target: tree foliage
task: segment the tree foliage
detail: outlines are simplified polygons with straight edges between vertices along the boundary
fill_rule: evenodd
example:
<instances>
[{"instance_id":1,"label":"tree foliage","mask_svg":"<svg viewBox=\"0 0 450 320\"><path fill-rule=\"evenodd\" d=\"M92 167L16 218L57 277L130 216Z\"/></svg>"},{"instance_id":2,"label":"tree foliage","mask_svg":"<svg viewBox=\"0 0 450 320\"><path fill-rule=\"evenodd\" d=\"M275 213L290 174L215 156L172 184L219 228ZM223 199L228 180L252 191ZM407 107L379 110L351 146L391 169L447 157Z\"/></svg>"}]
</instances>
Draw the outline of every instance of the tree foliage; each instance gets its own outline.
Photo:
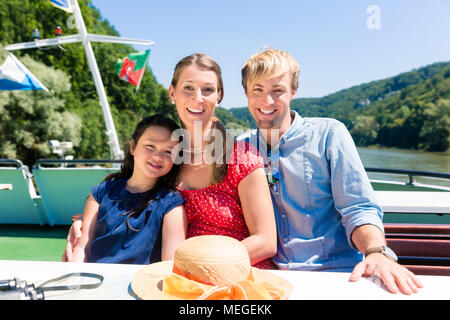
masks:
<instances>
[{"instance_id":1,"label":"tree foliage","mask_svg":"<svg viewBox=\"0 0 450 320\"><path fill-rule=\"evenodd\" d=\"M63 97L71 88L69 77L63 72L35 61L28 56L24 56L21 60L29 69L32 73L38 75L42 82L49 86L49 92L41 91L29 91L25 93L20 91L0 91L0 157L9 158L19 158L30 165L38 157L50 155L51 151L47 145L47 140L56 139L62 141L72 141L75 146L79 146L81 139L81 118L76 114L67 110Z\"/></svg>"}]
</instances>

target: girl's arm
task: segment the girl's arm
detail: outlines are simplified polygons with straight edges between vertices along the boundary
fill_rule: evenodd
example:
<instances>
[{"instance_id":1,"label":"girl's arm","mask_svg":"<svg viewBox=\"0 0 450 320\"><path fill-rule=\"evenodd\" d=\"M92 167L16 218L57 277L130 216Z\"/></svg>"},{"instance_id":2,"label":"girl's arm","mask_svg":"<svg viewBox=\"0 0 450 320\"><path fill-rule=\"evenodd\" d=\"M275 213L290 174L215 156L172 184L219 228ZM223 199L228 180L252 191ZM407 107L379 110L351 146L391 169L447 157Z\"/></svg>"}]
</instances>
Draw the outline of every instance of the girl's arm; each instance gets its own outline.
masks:
<instances>
[{"instance_id":1,"label":"girl's arm","mask_svg":"<svg viewBox=\"0 0 450 320\"><path fill-rule=\"evenodd\" d=\"M250 233L250 236L242 241L249 253L251 264L255 263L275 255L277 250L277 236L276 225L271 197L264 170L263 168L258 168L253 171L244 178L238 185L238 191L242 207L245 220Z\"/></svg>"},{"instance_id":2,"label":"girl's arm","mask_svg":"<svg viewBox=\"0 0 450 320\"><path fill-rule=\"evenodd\" d=\"M186 239L187 229L187 219L185 210L183 205L179 205L171 210L165 214L163 221L162 232L162 241L161 256L161 260L173 260L175 250L181 242Z\"/></svg>"},{"instance_id":3,"label":"girl's arm","mask_svg":"<svg viewBox=\"0 0 450 320\"><path fill-rule=\"evenodd\" d=\"M86 250L91 242L95 235L95 229L97 221L97 216L99 205L92 195L88 197L83 214L82 225L82 234L80 239L76 243L73 249L72 257L67 260L70 262L84 262L86 259Z\"/></svg>"}]
</instances>

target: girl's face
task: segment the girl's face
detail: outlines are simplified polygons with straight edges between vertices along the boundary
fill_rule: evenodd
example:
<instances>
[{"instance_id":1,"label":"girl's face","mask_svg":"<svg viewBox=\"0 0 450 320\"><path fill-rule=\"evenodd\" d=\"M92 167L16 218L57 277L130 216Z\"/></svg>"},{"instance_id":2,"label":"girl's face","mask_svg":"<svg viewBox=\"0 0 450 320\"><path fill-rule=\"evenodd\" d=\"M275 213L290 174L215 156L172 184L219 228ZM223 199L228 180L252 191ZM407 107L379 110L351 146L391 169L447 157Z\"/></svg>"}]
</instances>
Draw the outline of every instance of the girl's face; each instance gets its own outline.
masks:
<instances>
[{"instance_id":1,"label":"girl's face","mask_svg":"<svg viewBox=\"0 0 450 320\"><path fill-rule=\"evenodd\" d=\"M171 169L173 165L171 154L173 148L177 145L178 141L177 140L171 141L171 132L166 128L158 126L149 126L144 132L138 140L136 145L132 140L130 144L130 152L134 158L134 168L133 175L154 179L166 175Z\"/></svg>"},{"instance_id":2,"label":"girl's face","mask_svg":"<svg viewBox=\"0 0 450 320\"><path fill-rule=\"evenodd\" d=\"M218 89L218 81L216 73L212 71L198 67L194 64L184 68L180 75L176 88L172 84L169 88L169 94L172 101L175 102L178 114L186 129L193 130L195 122L201 122L202 129L206 128L212 124L212 116L217 105L220 99L221 94Z\"/></svg>"}]
</instances>

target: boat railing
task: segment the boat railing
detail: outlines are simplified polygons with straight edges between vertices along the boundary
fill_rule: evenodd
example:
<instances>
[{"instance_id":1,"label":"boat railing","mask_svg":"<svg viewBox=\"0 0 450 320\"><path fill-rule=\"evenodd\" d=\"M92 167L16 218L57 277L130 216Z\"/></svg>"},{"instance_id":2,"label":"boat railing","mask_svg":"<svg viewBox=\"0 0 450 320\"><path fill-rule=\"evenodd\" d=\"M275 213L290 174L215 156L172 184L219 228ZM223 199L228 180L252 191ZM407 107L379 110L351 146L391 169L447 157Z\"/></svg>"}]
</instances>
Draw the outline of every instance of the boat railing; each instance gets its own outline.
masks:
<instances>
[{"instance_id":1,"label":"boat railing","mask_svg":"<svg viewBox=\"0 0 450 320\"><path fill-rule=\"evenodd\" d=\"M40 168L49 165L60 165L64 166L73 165L73 166L78 165L88 165L97 164L95 165L119 164L123 161L119 160L111 159L71 159L73 160L65 159L38 159L33 166L33 168Z\"/></svg>"},{"instance_id":2,"label":"boat railing","mask_svg":"<svg viewBox=\"0 0 450 320\"><path fill-rule=\"evenodd\" d=\"M392 174L396 174L407 175L409 179L409 181L405 184L410 185L415 185L416 183L416 177L419 176L435 178L440 179L446 179L450 180L450 173L435 172L427 171L413 170L397 169L379 168L369 167L365 167L366 172L385 173Z\"/></svg>"},{"instance_id":3,"label":"boat railing","mask_svg":"<svg viewBox=\"0 0 450 320\"><path fill-rule=\"evenodd\" d=\"M0 184L8 186L0 190L0 223L19 224L38 224L43 225L47 223L46 217L41 205L41 198L37 194L32 180L33 176L27 165L25 165L18 159L2 159L0 161Z\"/></svg>"},{"instance_id":4,"label":"boat railing","mask_svg":"<svg viewBox=\"0 0 450 320\"><path fill-rule=\"evenodd\" d=\"M13 165L17 167L15 168L19 168L24 167L24 165L21 160L15 159L8 159L0 158L0 164L5 165Z\"/></svg>"}]
</instances>

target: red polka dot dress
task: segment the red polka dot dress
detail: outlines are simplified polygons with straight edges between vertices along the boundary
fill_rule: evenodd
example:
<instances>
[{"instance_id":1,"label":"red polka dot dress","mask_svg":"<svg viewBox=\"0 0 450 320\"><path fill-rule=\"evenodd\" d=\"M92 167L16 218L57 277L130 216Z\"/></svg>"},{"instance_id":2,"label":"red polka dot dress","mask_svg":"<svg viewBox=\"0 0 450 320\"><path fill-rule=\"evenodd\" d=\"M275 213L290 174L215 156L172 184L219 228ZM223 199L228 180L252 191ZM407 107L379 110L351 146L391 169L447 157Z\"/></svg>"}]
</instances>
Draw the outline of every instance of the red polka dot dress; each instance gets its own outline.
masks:
<instances>
[{"instance_id":1,"label":"red polka dot dress","mask_svg":"<svg viewBox=\"0 0 450 320\"><path fill-rule=\"evenodd\" d=\"M246 238L250 235L245 222L238 192L238 185L246 176L256 169L264 167L262 158L254 147L246 142L239 141L235 143L234 149L229 158L227 172L224 178L221 182L195 190L178 189L185 201L185 207L188 223L187 238L202 235L223 235L232 237L238 240L242 240ZM255 264L255 267L267 269L274 269L273 264L270 259L266 259Z\"/></svg>"}]
</instances>

